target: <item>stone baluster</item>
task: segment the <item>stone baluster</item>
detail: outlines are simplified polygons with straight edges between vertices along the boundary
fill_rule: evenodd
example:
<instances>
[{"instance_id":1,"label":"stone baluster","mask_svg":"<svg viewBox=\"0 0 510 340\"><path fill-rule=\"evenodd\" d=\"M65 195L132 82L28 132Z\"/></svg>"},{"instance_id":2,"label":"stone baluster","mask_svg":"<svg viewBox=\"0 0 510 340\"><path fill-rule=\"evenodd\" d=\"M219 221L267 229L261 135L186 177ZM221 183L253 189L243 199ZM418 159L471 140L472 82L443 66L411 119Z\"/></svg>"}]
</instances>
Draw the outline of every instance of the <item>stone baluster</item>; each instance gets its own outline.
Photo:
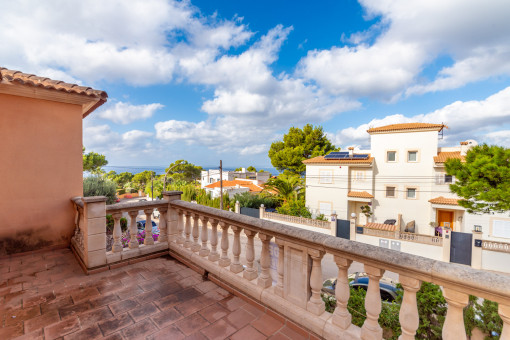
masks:
<instances>
[{"instance_id":1,"label":"stone baluster","mask_svg":"<svg viewBox=\"0 0 510 340\"><path fill-rule=\"evenodd\" d=\"M258 277L257 269L254 268L255 251L254 250L254 237L257 232L246 229L244 231L247 237L246 251L246 255L247 267L243 274L243 277L248 280L253 280Z\"/></svg>"},{"instance_id":2,"label":"stone baluster","mask_svg":"<svg viewBox=\"0 0 510 340\"><path fill-rule=\"evenodd\" d=\"M177 233L175 238L175 242L178 244L183 244L185 239L183 236L184 228L185 220L184 222L185 216L183 210L178 210L177 230Z\"/></svg>"},{"instance_id":3,"label":"stone baluster","mask_svg":"<svg viewBox=\"0 0 510 340\"><path fill-rule=\"evenodd\" d=\"M145 234L144 245L152 245L154 244L154 240L152 236L152 221L151 217L153 210L153 208L149 208L144 210L144 211L146 217L145 228Z\"/></svg>"},{"instance_id":4,"label":"stone baluster","mask_svg":"<svg viewBox=\"0 0 510 340\"><path fill-rule=\"evenodd\" d=\"M510 306L506 305L504 305L500 303L498 307L498 312L503 322L503 326L502 331L500 338L501 339L510 339Z\"/></svg>"},{"instance_id":5,"label":"stone baluster","mask_svg":"<svg viewBox=\"0 0 510 340\"><path fill-rule=\"evenodd\" d=\"M189 248L192 246L191 233L191 219L192 217L190 212L186 211L185 214L186 219L185 226L185 237L184 246L185 248Z\"/></svg>"},{"instance_id":6,"label":"stone baluster","mask_svg":"<svg viewBox=\"0 0 510 340\"><path fill-rule=\"evenodd\" d=\"M191 246L191 250L194 252L198 252L200 250L201 246L198 240L199 240L199 215L197 214L193 214L193 225L192 229L193 243Z\"/></svg>"},{"instance_id":7,"label":"stone baluster","mask_svg":"<svg viewBox=\"0 0 510 340\"><path fill-rule=\"evenodd\" d=\"M333 313L332 322L336 325L345 330L351 325L352 318L347 308L349 298L350 294L350 288L348 278L348 270L353 261L338 256L334 256L334 260L338 268L337 280L335 290L335 296L337 300L337 305Z\"/></svg>"},{"instance_id":8,"label":"stone baluster","mask_svg":"<svg viewBox=\"0 0 510 340\"><path fill-rule=\"evenodd\" d=\"M448 308L446 318L443 326L442 335L443 339L448 340L463 340L467 339L465 330L463 313L463 309L468 303L469 295L453 290L449 288L443 287L443 295L448 304Z\"/></svg>"},{"instance_id":9,"label":"stone baluster","mask_svg":"<svg viewBox=\"0 0 510 340\"><path fill-rule=\"evenodd\" d=\"M160 233L158 237L158 242L168 242L168 234L167 221L167 217L168 207L159 207L158 210L160 213L159 223L159 227Z\"/></svg>"},{"instance_id":10,"label":"stone baluster","mask_svg":"<svg viewBox=\"0 0 510 340\"><path fill-rule=\"evenodd\" d=\"M208 259L213 262L218 261L218 260L220 256L217 250L218 239L217 228L219 221L215 219L214 219L210 221L211 227L211 238L210 242L211 246L211 250L208 256Z\"/></svg>"},{"instance_id":11,"label":"stone baluster","mask_svg":"<svg viewBox=\"0 0 510 340\"><path fill-rule=\"evenodd\" d=\"M239 272L243 271L243 267L240 261L241 246L240 243L240 233L242 229L241 227L237 226L231 226L232 230L234 234L234 239L232 251L233 253L233 260L230 266L230 270L235 273L239 273Z\"/></svg>"},{"instance_id":12,"label":"stone baluster","mask_svg":"<svg viewBox=\"0 0 510 340\"><path fill-rule=\"evenodd\" d=\"M134 249L139 247L139 244L137 236L138 232L136 221L136 218L138 214L138 211L129 211L128 213L130 217L130 227L129 225L130 233L130 238L129 247L130 249Z\"/></svg>"},{"instance_id":13,"label":"stone baluster","mask_svg":"<svg viewBox=\"0 0 510 340\"><path fill-rule=\"evenodd\" d=\"M322 271L321 262L324 255L324 252L314 249L308 249L308 253L312 260L312 268L310 276L310 281L311 295L309 300L307 304L307 310L313 313L313 314L320 315L325 312L325 304L321 297L320 293L322 288Z\"/></svg>"},{"instance_id":14,"label":"stone baluster","mask_svg":"<svg viewBox=\"0 0 510 340\"><path fill-rule=\"evenodd\" d=\"M219 222L219 224L222 230L221 242L221 246L222 252L221 257L219 261L219 265L222 267L226 267L230 265L231 261L228 255L229 241L228 236L228 232L229 226L227 223L223 222Z\"/></svg>"},{"instance_id":15,"label":"stone baluster","mask_svg":"<svg viewBox=\"0 0 510 340\"><path fill-rule=\"evenodd\" d=\"M408 276L400 275L399 280L404 289L404 294L399 316L402 332L398 340L411 340L415 339L416 330L419 328L419 316L417 304L416 293L420 288L421 282L417 279Z\"/></svg>"},{"instance_id":16,"label":"stone baluster","mask_svg":"<svg viewBox=\"0 0 510 340\"><path fill-rule=\"evenodd\" d=\"M259 237L262 242L262 247L260 261L261 273L256 284L264 288L270 287L272 284L272 280L269 269L270 267L270 257L269 244L272 236L265 234L260 234L259 232Z\"/></svg>"},{"instance_id":17,"label":"stone baluster","mask_svg":"<svg viewBox=\"0 0 510 340\"><path fill-rule=\"evenodd\" d=\"M378 322L378 320L382 305L381 300L379 282L384 273L384 270L367 265L363 266L369 278L369 283L365 300L365 307L367 315L367 318L363 324L361 331L361 338L366 340L371 339L382 339L382 333L383 331Z\"/></svg>"},{"instance_id":18,"label":"stone baluster","mask_svg":"<svg viewBox=\"0 0 510 340\"><path fill-rule=\"evenodd\" d=\"M205 257L210 253L210 251L207 244L208 242L208 217L202 216L201 215L200 220L202 224L201 237L202 244L199 253L200 256Z\"/></svg>"},{"instance_id":19,"label":"stone baluster","mask_svg":"<svg viewBox=\"0 0 510 340\"><path fill-rule=\"evenodd\" d=\"M283 287L284 273L284 246L283 241L277 238L275 238L275 242L278 246L278 256L277 275L278 273L277 283L274 289L275 294L279 296L283 297L284 285Z\"/></svg>"},{"instance_id":20,"label":"stone baluster","mask_svg":"<svg viewBox=\"0 0 510 340\"><path fill-rule=\"evenodd\" d=\"M112 215L112 216L114 220L113 239L114 241L112 247L112 252L119 252L123 251L123 248L121 240L122 233L120 223L120 219L122 218L122 214L121 212L117 212L113 214Z\"/></svg>"}]
</instances>

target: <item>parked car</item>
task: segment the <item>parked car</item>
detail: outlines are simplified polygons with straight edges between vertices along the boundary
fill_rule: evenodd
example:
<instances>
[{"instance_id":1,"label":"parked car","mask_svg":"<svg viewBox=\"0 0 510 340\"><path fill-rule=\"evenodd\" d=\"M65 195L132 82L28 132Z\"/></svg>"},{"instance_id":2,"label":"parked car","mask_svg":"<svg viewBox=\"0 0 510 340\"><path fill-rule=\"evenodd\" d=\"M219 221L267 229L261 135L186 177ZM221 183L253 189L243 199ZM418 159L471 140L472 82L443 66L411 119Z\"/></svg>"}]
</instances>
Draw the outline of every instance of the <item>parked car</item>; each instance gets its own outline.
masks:
<instances>
[{"instance_id":1,"label":"parked car","mask_svg":"<svg viewBox=\"0 0 510 340\"><path fill-rule=\"evenodd\" d=\"M139 232L140 232L146 229L145 228L146 220L139 220L141 221L137 221L137 228ZM159 229L157 225L154 221L150 221L152 222L152 233L155 234L159 234Z\"/></svg>"},{"instance_id":2,"label":"parked car","mask_svg":"<svg viewBox=\"0 0 510 340\"><path fill-rule=\"evenodd\" d=\"M381 298L383 301L392 302L396 299L398 289L393 281L387 278L382 277L379 284ZM367 290L369 281L368 275L365 273L357 272L357 273L349 275L349 285L354 288L359 288ZM327 294L334 296L335 294L336 283L337 279L335 278L333 279L329 279L324 281L322 291Z\"/></svg>"}]
</instances>

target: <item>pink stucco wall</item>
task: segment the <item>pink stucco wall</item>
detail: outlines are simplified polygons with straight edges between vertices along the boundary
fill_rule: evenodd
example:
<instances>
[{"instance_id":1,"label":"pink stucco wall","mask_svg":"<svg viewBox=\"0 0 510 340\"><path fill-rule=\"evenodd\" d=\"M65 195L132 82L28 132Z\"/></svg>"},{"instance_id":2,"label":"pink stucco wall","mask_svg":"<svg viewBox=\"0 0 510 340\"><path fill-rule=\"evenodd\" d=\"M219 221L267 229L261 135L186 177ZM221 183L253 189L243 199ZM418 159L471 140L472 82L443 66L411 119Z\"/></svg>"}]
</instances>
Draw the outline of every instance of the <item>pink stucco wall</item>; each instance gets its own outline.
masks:
<instances>
[{"instance_id":1,"label":"pink stucco wall","mask_svg":"<svg viewBox=\"0 0 510 340\"><path fill-rule=\"evenodd\" d=\"M55 246L67 246L74 230L74 213L70 198L82 195L82 106L9 95L0 94L0 255L21 252Z\"/></svg>"}]
</instances>

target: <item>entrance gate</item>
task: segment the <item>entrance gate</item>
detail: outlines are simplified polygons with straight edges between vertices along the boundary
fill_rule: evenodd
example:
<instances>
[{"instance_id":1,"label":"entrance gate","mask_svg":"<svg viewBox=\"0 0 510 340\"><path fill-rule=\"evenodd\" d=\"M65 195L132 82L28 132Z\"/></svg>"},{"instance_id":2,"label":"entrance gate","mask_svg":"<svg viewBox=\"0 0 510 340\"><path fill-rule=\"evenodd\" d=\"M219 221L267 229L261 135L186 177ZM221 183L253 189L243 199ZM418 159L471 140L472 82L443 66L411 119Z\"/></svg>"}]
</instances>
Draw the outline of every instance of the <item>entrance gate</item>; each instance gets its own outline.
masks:
<instances>
[{"instance_id":1,"label":"entrance gate","mask_svg":"<svg viewBox=\"0 0 510 340\"><path fill-rule=\"evenodd\" d=\"M471 266L472 246L472 233L467 233L451 231L451 241L450 262L455 263L463 264Z\"/></svg>"},{"instance_id":2,"label":"entrance gate","mask_svg":"<svg viewBox=\"0 0 510 340\"><path fill-rule=\"evenodd\" d=\"M348 220L337 219L336 232L336 236L342 238L346 239L350 239L350 221Z\"/></svg>"}]
</instances>

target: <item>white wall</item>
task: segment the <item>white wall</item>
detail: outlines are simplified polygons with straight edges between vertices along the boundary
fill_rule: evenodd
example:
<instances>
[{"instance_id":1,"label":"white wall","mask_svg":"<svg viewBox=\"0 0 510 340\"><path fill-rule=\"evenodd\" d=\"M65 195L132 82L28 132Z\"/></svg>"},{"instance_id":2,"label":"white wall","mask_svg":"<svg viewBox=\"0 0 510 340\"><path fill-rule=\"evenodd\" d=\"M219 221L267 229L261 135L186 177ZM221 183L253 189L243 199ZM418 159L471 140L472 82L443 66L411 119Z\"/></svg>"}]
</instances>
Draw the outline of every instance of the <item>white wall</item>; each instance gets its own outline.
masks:
<instances>
[{"instance_id":1,"label":"white wall","mask_svg":"<svg viewBox=\"0 0 510 340\"><path fill-rule=\"evenodd\" d=\"M510 254L501 252L490 251L486 250L482 250L482 269L487 270L503 272L510 273Z\"/></svg>"},{"instance_id":2,"label":"white wall","mask_svg":"<svg viewBox=\"0 0 510 340\"><path fill-rule=\"evenodd\" d=\"M403 252L436 260L442 261L443 255L443 247L413 242L399 240L395 240L401 242L401 252ZM379 237L360 234L356 234L356 239L355 241L373 245L379 246L379 240L382 239L388 240L388 243L391 244L392 239L387 239Z\"/></svg>"},{"instance_id":3,"label":"white wall","mask_svg":"<svg viewBox=\"0 0 510 340\"><path fill-rule=\"evenodd\" d=\"M263 218L263 220L267 220L273 222L279 223L306 230L313 231L329 235L331 235L331 230L311 226L283 221L270 219L266 218Z\"/></svg>"}]
</instances>

